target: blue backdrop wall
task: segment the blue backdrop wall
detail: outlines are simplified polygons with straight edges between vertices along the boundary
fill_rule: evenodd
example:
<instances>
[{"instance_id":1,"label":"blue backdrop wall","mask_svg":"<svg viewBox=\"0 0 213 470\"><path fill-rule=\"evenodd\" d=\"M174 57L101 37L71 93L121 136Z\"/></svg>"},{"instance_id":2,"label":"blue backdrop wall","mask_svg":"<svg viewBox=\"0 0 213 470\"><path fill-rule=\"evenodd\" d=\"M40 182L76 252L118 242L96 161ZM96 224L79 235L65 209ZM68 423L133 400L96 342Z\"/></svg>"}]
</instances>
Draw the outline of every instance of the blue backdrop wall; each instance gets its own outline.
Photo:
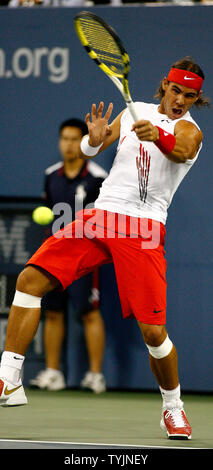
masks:
<instances>
[{"instance_id":1,"label":"blue backdrop wall","mask_svg":"<svg viewBox=\"0 0 213 470\"><path fill-rule=\"evenodd\" d=\"M124 108L121 96L112 84L87 56L76 37L72 20L79 10L74 8L54 9L2 9L1 11L0 72L1 131L0 136L0 196L39 196L42 190L43 174L46 167L58 160L57 141L58 126L62 120L72 116L83 118L90 109L92 103L103 99L106 104L112 100L114 104L113 118ZM182 388L187 390L212 391L212 373L213 363L212 330L213 225L211 206L213 198L212 179L213 171L212 148L212 109L199 111L194 110L193 116L204 132L204 145L199 159L180 187L169 211L166 246L168 290L168 330L179 351L179 363ZM134 100L152 101L160 80L167 74L171 63L185 55L192 55L206 73L204 93L211 96L213 87L212 42L213 7L201 5L183 7L177 6L101 7L90 9L106 19L121 35L132 60L130 84ZM132 320L122 321L119 301L113 267L103 267L101 278L102 287L102 311L106 325L107 339L104 370L109 387L134 388L157 388L149 368L147 350L143 344L136 323ZM69 386L78 385L81 377L88 365L83 336L82 326L75 322L75 313L71 311L68 324L67 376ZM96 159L105 169L109 170L113 161L115 147L102 154Z\"/></svg>"}]
</instances>

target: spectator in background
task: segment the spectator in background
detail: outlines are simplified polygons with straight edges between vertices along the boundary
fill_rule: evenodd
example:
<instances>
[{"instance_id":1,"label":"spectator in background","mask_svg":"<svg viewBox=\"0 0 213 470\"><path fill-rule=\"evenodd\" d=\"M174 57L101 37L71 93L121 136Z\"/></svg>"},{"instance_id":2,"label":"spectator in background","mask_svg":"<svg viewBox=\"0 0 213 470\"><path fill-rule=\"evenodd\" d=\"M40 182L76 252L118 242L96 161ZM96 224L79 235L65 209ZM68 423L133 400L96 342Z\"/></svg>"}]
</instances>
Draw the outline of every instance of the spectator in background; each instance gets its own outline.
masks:
<instances>
[{"instance_id":1,"label":"spectator in background","mask_svg":"<svg viewBox=\"0 0 213 470\"><path fill-rule=\"evenodd\" d=\"M52 7L66 6L77 7L84 6L85 4L84 0L9 0L9 2L8 6L11 7L24 7L45 6L50 6L48 7L54 6Z\"/></svg>"},{"instance_id":2,"label":"spectator in background","mask_svg":"<svg viewBox=\"0 0 213 470\"><path fill-rule=\"evenodd\" d=\"M18 7L20 6L25 7L42 6L52 7L61 7L59 6L68 7L80 7L82 6L87 7L99 5L120 6L125 5L129 5L133 4L139 6L142 4L157 3L157 4L172 3L182 5L201 3L202 4L211 5L213 2L213 0L146 0L142 1L128 0L0 0L0 6Z\"/></svg>"},{"instance_id":3,"label":"spectator in background","mask_svg":"<svg viewBox=\"0 0 213 470\"><path fill-rule=\"evenodd\" d=\"M106 4L114 6L118 6L122 5L122 0L67 0L0 0L2 1L6 1L9 7L32 7L37 6L58 7L62 6L63 7L79 7L83 6L85 7Z\"/></svg>"},{"instance_id":4,"label":"spectator in background","mask_svg":"<svg viewBox=\"0 0 213 470\"><path fill-rule=\"evenodd\" d=\"M45 312L44 341L46 360L46 369L41 371L35 378L31 380L30 384L39 388L46 388L50 390L59 390L66 387L64 375L60 370L60 356L65 333L64 315L69 300L83 322L89 359L89 369L81 383L81 387L92 389L95 393L100 393L106 390L105 380L101 372L105 341L105 333L103 320L100 313L99 308L98 270L72 283L74 284L65 291L54 291L46 295L43 299L43 308ZM107 174L100 166L91 161L86 162L80 158L80 143L83 135L87 134L88 130L86 125L83 121L74 118L64 121L59 128L59 147L63 160L47 168L45 175L45 203L52 209L56 203L68 204L71 208L70 215L71 219L67 221L68 223L75 219L75 213L78 209L94 202L99 193L99 189Z\"/></svg>"}]
</instances>

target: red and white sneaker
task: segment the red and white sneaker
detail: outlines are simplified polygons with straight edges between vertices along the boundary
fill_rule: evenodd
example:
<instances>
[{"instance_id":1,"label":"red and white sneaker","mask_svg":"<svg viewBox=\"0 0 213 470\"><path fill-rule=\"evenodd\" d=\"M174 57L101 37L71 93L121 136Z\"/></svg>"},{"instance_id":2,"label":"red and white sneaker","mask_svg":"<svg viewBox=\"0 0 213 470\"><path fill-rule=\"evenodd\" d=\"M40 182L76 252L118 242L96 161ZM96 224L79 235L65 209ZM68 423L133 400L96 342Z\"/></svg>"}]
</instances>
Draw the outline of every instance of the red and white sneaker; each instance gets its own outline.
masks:
<instances>
[{"instance_id":1,"label":"red and white sneaker","mask_svg":"<svg viewBox=\"0 0 213 470\"><path fill-rule=\"evenodd\" d=\"M186 417L185 412L183 408L183 401L179 400L170 404L163 408L162 413L162 418L160 424L162 430L166 431L169 439L184 439L186 440L191 439L191 427Z\"/></svg>"},{"instance_id":2,"label":"red and white sneaker","mask_svg":"<svg viewBox=\"0 0 213 470\"><path fill-rule=\"evenodd\" d=\"M16 385L12 384L9 382L4 378L0 378L0 405L3 406L13 406L24 405L28 403L27 397L26 397L22 383L19 384L21 385Z\"/></svg>"}]
</instances>

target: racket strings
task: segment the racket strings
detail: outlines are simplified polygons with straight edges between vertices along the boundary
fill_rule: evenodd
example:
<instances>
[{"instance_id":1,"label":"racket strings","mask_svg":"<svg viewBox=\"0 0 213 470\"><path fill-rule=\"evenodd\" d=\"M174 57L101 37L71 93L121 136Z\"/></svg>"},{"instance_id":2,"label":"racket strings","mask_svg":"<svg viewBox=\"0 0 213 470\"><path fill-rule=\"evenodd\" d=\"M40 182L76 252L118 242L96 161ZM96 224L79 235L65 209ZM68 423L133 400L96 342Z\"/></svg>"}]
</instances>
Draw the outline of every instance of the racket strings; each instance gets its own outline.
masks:
<instances>
[{"instance_id":1,"label":"racket strings","mask_svg":"<svg viewBox=\"0 0 213 470\"><path fill-rule=\"evenodd\" d=\"M85 19L81 20L81 26L83 33L86 38L88 42L90 47L95 51L100 61L112 66L112 68L122 72L124 65L122 56L119 48L113 38L110 34L102 25L97 22Z\"/></svg>"}]
</instances>

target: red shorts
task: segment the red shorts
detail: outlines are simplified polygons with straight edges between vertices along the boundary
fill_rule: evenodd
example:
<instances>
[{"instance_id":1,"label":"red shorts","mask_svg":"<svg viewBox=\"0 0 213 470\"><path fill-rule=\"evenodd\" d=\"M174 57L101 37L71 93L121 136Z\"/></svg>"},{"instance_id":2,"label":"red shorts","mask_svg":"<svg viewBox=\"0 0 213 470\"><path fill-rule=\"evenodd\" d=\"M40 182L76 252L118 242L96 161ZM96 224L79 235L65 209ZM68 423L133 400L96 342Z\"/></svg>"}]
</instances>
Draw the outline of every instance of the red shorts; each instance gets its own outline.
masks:
<instances>
[{"instance_id":1,"label":"red shorts","mask_svg":"<svg viewBox=\"0 0 213 470\"><path fill-rule=\"evenodd\" d=\"M135 317L138 321L149 324L166 324L166 261L164 255L165 228L163 224L149 219L139 219L124 215L103 211L99 209L88 209L78 213L75 221L56 233L45 241L27 263L41 267L58 279L64 289L77 279L101 265L108 263L114 264L122 311L124 317Z\"/></svg>"}]
</instances>

